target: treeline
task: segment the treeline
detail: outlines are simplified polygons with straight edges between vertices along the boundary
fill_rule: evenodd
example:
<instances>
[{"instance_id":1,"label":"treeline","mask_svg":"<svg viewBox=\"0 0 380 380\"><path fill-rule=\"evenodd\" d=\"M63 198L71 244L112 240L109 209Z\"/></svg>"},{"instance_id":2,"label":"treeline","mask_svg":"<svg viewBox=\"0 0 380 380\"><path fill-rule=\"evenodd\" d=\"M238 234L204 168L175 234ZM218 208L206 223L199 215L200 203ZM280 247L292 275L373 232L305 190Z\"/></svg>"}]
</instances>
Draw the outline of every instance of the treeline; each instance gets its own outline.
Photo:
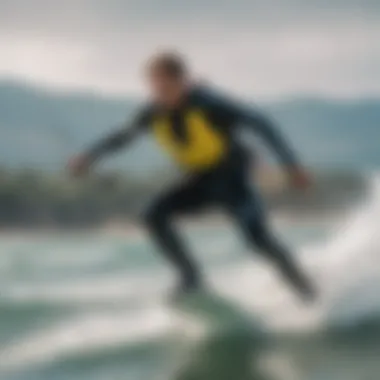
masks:
<instances>
[{"instance_id":1,"label":"treeline","mask_svg":"<svg viewBox=\"0 0 380 380\"><path fill-rule=\"evenodd\" d=\"M30 228L49 227L66 228L79 226L88 227L100 225L110 220L124 220L137 215L154 192L158 182L163 183L162 177L166 174L158 172L159 178L152 178L148 181L136 181L133 177L129 179L116 173L99 176L92 176L85 180L75 180L71 179L63 173L55 174L32 170L12 171L0 169L0 228ZM330 212L352 203L366 188L364 179L351 173L336 172L318 175L313 190L305 194L300 194L287 187L283 177L276 173L261 175L260 183L268 204L274 208L288 211L305 212Z\"/></svg>"},{"instance_id":2,"label":"treeline","mask_svg":"<svg viewBox=\"0 0 380 380\"><path fill-rule=\"evenodd\" d=\"M46 226L53 227L92 226L100 224L111 218L125 218L136 213L141 203L148 197L151 187L148 183L134 181L112 174L101 176L92 176L85 180L72 180L64 174L52 174L30 170L12 172L0 170L0 227L42 227Z\"/></svg>"}]
</instances>

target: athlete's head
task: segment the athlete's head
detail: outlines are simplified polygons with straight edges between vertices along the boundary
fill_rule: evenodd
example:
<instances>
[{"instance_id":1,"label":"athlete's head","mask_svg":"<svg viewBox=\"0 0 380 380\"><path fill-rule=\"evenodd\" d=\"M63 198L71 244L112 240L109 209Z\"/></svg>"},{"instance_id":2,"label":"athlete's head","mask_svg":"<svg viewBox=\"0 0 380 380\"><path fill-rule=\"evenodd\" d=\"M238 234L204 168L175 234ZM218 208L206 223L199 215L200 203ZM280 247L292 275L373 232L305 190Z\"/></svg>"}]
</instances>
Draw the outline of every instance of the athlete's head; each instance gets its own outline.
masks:
<instances>
[{"instance_id":1,"label":"athlete's head","mask_svg":"<svg viewBox=\"0 0 380 380\"><path fill-rule=\"evenodd\" d=\"M164 52L157 55L150 59L147 66L147 75L150 89L155 101L165 106L174 106L180 102L188 88L189 78L189 74L186 62L178 53L172 52Z\"/></svg>"}]
</instances>

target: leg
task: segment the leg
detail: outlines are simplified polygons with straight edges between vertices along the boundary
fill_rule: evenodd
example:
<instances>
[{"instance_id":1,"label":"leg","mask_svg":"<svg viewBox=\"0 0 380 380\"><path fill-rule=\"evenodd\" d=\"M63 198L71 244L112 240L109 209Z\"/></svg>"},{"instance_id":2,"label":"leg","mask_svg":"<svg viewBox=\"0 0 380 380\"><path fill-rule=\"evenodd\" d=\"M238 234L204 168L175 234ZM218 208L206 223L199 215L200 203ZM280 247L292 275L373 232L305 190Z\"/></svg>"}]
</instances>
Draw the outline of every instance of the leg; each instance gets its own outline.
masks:
<instances>
[{"instance_id":1,"label":"leg","mask_svg":"<svg viewBox=\"0 0 380 380\"><path fill-rule=\"evenodd\" d=\"M249 242L255 245L269 258L276 264L287 281L300 292L302 296L308 299L312 299L315 295L314 290L311 284L299 267L288 250L283 246L273 234L268 227L259 197L251 192L249 188L246 186L242 188L238 197L232 197L229 203L229 207L231 212L248 238Z\"/></svg>"},{"instance_id":2,"label":"leg","mask_svg":"<svg viewBox=\"0 0 380 380\"><path fill-rule=\"evenodd\" d=\"M182 213L195 210L201 206L203 198L197 182L195 182L172 190L155 200L146 213L145 217L145 221L151 236L162 252L171 263L180 273L182 290L190 290L196 288L200 282L200 274L195 264L188 253L187 246L177 234L172 225L172 220L175 214Z\"/></svg>"}]
</instances>

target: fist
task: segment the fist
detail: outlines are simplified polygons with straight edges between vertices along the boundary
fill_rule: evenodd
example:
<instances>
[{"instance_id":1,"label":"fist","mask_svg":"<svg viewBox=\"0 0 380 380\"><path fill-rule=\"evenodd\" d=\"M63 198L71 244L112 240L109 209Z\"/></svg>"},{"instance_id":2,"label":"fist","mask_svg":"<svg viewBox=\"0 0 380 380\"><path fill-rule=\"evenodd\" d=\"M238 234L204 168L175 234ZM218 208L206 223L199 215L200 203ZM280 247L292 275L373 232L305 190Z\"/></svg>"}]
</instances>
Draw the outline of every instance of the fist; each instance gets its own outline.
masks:
<instances>
[{"instance_id":1,"label":"fist","mask_svg":"<svg viewBox=\"0 0 380 380\"><path fill-rule=\"evenodd\" d=\"M92 161L87 156L83 155L78 155L70 159L67 165L67 168L70 174L74 177L83 177L88 174L89 171L92 164Z\"/></svg>"},{"instance_id":2,"label":"fist","mask_svg":"<svg viewBox=\"0 0 380 380\"><path fill-rule=\"evenodd\" d=\"M310 175L304 169L300 168L292 168L290 172L290 179L293 186L298 189L303 190L307 190L312 187L312 179Z\"/></svg>"}]
</instances>

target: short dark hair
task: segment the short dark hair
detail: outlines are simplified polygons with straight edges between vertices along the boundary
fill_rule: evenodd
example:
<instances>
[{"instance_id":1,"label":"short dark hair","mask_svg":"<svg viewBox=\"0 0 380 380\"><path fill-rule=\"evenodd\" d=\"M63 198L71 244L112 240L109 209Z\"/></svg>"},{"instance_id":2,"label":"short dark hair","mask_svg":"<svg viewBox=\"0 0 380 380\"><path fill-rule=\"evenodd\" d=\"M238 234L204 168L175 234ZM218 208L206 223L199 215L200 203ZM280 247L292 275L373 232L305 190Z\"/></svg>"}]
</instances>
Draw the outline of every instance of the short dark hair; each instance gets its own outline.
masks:
<instances>
[{"instance_id":1,"label":"short dark hair","mask_svg":"<svg viewBox=\"0 0 380 380\"><path fill-rule=\"evenodd\" d=\"M161 72L175 79L181 79L187 76L188 72L187 64L184 58L178 53L174 51L168 52L169 51L159 53L150 59L148 65L148 69L150 72L155 71Z\"/></svg>"}]
</instances>

